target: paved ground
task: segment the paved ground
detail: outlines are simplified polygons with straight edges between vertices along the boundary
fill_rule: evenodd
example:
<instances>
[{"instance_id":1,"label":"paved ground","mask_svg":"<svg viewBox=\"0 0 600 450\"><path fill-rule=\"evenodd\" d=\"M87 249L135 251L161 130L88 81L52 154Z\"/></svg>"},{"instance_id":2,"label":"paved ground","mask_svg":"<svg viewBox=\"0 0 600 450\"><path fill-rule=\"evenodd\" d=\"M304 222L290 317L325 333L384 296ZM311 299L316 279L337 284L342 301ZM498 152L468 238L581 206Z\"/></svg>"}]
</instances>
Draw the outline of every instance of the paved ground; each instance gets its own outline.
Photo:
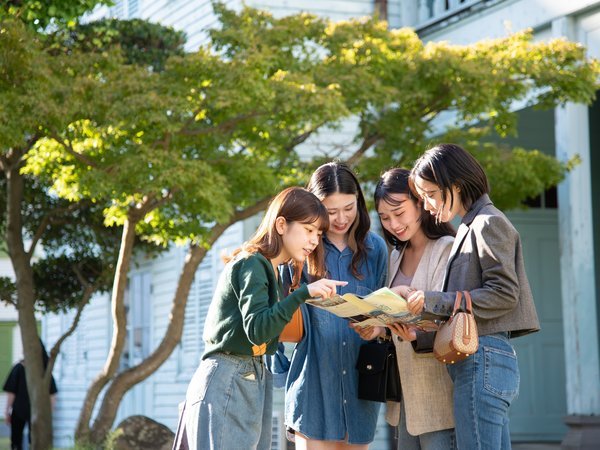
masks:
<instances>
[{"instance_id":1,"label":"paved ground","mask_svg":"<svg viewBox=\"0 0 600 450\"><path fill-rule=\"evenodd\" d=\"M560 443L512 443L512 450L555 450L560 449Z\"/></svg>"},{"instance_id":2,"label":"paved ground","mask_svg":"<svg viewBox=\"0 0 600 450\"><path fill-rule=\"evenodd\" d=\"M560 450L560 443L513 443L512 450ZM0 450L4 450L5 447L8 448L9 442L7 438L9 435L10 430L3 421L0 421Z\"/></svg>"}]
</instances>

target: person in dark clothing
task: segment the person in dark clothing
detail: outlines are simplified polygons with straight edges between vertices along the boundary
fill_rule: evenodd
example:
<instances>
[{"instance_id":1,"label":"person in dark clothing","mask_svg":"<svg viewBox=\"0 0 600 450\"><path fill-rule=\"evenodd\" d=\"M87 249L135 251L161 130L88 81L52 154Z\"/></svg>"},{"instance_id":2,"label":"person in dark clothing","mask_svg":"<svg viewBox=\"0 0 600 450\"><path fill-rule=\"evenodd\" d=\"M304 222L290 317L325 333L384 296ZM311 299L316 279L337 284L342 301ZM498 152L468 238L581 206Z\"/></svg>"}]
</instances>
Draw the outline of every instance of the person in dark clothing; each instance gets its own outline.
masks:
<instances>
[{"instance_id":1,"label":"person in dark clothing","mask_svg":"<svg viewBox=\"0 0 600 450\"><path fill-rule=\"evenodd\" d=\"M13 366L4 384L3 389L7 394L7 400L5 412L5 421L11 428L11 450L21 450L23 447L23 436L25 425L30 425L30 402L27 387L24 361L22 360ZM54 406L55 400L55 395L58 391L54 378L51 376L50 390L52 406ZM48 361L48 356L43 345L40 340L42 347L42 357L46 369ZM28 436L30 443L30 432Z\"/></svg>"}]
</instances>

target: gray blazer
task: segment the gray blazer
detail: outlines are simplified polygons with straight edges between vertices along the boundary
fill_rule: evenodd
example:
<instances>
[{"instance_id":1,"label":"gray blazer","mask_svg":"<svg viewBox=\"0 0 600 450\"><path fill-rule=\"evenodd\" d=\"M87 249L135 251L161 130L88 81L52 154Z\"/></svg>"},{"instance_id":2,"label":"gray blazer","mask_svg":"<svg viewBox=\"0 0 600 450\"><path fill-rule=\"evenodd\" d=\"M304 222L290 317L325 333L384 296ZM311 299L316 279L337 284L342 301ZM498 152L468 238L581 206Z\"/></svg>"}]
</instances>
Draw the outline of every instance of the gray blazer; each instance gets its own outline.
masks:
<instances>
[{"instance_id":1,"label":"gray blazer","mask_svg":"<svg viewBox=\"0 0 600 450\"><path fill-rule=\"evenodd\" d=\"M488 195L484 195L474 203L461 222L448 261L442 292L432 291L425 292L425 300L424 313L439 316L449 316L452 311L456 290L468 290L471 294L479 335L485 335L501 332L509 332L512 338L540 330L540 326L524 264L520 236L512 224L501 211L494 207Z\"/></svg>"}]
</instances>

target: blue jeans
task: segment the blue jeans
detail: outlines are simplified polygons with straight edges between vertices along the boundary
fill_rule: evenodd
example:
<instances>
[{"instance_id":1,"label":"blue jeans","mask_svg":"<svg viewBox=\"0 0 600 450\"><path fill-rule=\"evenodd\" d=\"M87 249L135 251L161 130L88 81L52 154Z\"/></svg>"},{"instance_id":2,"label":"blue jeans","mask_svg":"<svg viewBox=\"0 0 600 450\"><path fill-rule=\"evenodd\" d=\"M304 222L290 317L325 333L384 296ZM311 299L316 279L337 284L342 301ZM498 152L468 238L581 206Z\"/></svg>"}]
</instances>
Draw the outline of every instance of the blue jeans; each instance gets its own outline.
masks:
<instances>
[{"instance_id":1,"label":"blue jeans","mask_svg":"<svg viewBox=\"0 0 600 450\"><path fill-rule=\"evenodd\" d=\"M184 417L185 423L185 433L190 450L254 449L259 450L270 450L271 442L272 414L272 376L265 368L262 358L221 353L217 353L201 361L200 365L192 379L187 391Z\"/></svg>"},{"instance_id":2,"label":"blue jeans","mask_svg":"<svg viewBox=\"0 0 600 450\"><path fill-rule=\"evenodd\" d=\"M456 446L454 433L454 429L447 429L424 433L418 436L414 436L408 433L406 421L406 414L404 406L404 402L401 402L401 410L400 421L398 429L398 444L397 448L400 450L455 450Z\"/></svg>"},{"instance_id":3,"label":"blue jeans","mask_svg":"<svg viewBox=\"0 0 600 450\"><path fill-rule=\"evenodd\" d=\"M518 394L520 378L516 354L506 332L479 337L479 348L477 352L463 361L447 367L454 384L454 409L457 445L459 450L503 450L511 448L508 416L510 404Z\"/></svg>"}]
</instances>

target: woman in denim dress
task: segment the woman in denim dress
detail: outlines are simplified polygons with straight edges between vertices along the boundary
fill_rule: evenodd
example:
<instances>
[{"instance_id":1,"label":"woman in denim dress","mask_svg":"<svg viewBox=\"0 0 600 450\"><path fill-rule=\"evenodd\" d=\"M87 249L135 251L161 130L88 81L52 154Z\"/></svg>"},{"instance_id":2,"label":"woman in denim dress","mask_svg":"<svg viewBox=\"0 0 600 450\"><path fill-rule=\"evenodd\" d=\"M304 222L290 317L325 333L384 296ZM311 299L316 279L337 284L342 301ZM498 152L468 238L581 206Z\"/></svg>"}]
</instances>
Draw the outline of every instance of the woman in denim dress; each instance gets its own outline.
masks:
<instances>
[{"instance_id":1,"label":"woman in denim dress","mask_svg":"<svg viewBox=\"0 0 600 450\"><path fill-rule=\"evenodd\" d=\"M296 449L367 449L369 443L373 441L380 404L376 402L359 400L357 395L358 373L355 367L360 345L364 343L349 325L348 321L323 310L304 305L303 310L306 331L305 338L295 347L286 381L286 400L285 423L295 434ZM306 187L321 200L329 214L330 226L324 237L325 265L328 277L349 282L338 290L341 295L348 292L365 295L384 286L387 274L387 248L382 238L369 231L370 221L364 198L357 179L348 167L339 163L329 163L317 168Z\"/></svg>"},{"instance_id":2,"label":"woman in denim dress","mask_svg":"<svg viewBox=\"0 0 600 450\"><path fill-rule=\"evenodd\" d=\"M417 161L411 172L411 181L414 192L424 201L424 207L440 222L448 222L458 215L462 218L449 258L442 292L404 289L410 312L434 318L447 318L452 311L456 291L470 291L479 337L479 350L462 361L446 366L454 385L454 401L455 429L458 448L473 450L484 449L503 450L511 448L509 425L509 408L519 391L519 370L516 353L509 339L539 330L539 322L525 270L520 235L503 213L494 207L488 195L489 185L485 172L475 158L462 148L453 144L441 144L425 152ZM431 349L431 336L416 333L416 349Z\"/></svg>"},{"instance_id":3,"label":"woman in denim dress","mask_svg":"<svg viewBox=\"0 0 600 450\"><path fill-rule=\"evenodd\" d=\"M287 188L274 198L257 231L233 256L222 271L206 319L204 330L205 351L199 366L189 385L174 442L174 449L209 450L268 450L271 446L272 402L272 378L263 361L263 355L275 353L279 335L298 307L311 297L329 298L343 282L321 278L307 285L299 283L302 268L307 260L308 273L317 278L324 274L321 234L328 226L328 216L320 201L304 188ZM289 262L294 265L294 292L283 299L277 266Z\"/></svg>"}]
</instances>

